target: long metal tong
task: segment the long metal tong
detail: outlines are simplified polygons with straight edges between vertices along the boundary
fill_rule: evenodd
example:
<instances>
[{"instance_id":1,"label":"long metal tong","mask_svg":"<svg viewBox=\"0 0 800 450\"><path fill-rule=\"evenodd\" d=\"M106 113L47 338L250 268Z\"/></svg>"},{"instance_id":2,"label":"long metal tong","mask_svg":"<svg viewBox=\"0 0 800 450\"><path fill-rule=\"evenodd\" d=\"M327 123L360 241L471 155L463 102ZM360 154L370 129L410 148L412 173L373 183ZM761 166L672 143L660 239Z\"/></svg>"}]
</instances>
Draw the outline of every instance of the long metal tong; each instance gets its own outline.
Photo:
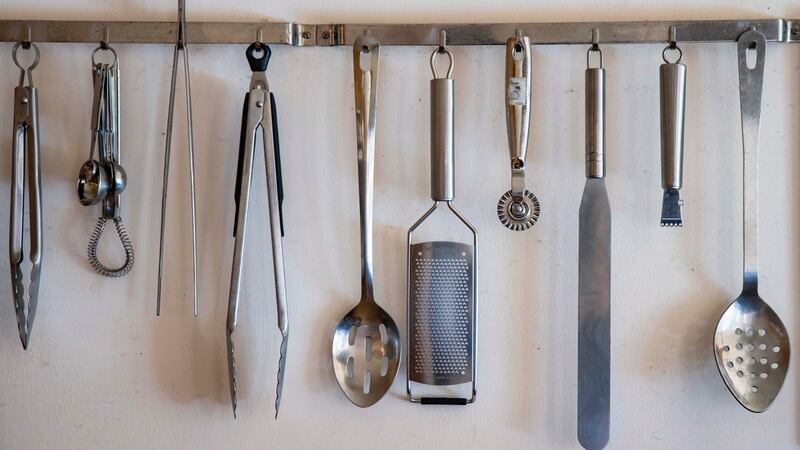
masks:
<instances>
[{"instance_id":1,"label":"long metal tong","mask_svg":"<svg viewBox=\"0 0 800 450\"><path fill-rule=\"evenodd\" d=\"M232 335L237 323L248 209L257 131L261 128L265 157L267 193L269 208L278 327L282 335L278 368L278 377L276 389L275 414L276 419L280 404L288 339L288 320L282 244L283 231L282 211L283 191L280 164L280 154L275 101L269 87L265 73L272 51L264 44L258 42L250 45L244 53L253 72L248 93L245 95L235 189L234 253L233 257L226 329L230 392L234 416L236 416L237 402L236 375Z\"/></svg>"},{"instance_id":2,"label":"long metal tong","mask_svg":"<svg viewBox=\"0 0 800 450\"><path fill-rule=\"evenodd\" d=\"M40 281L42 255L41 180L38 120L38 94L32 80L32 72L39 62L39 50L35 44L18 42L12 49L13 62L20 68L20 81L14 92L14 122L12 150L12 177L10 201L10 235L9 250L13 297L19 333L23 348L27 350L37 306ZM26 313L24 279L22 269L24 254L23 248L25 219L24 208L26 187L28 199L28 222L30 229L29 246L30 270L29 301ZM16 57L20 47L33 49L35 53L34 60L29 67L23 68ZM29 84L25 85L26 73Z\"/></svg>"},{"instance_id":3,"label":"long metal tong","mask_svg":"<svg viewBox=\"0 0 800 450\"><path fill-rule=\"evenodd\" d=\"M164 172L163 183L160 234L159 263L157 305L156 315L160 315L161 306L164 250L169 169L175 100L175 92L177 75L178 57L179 51L184 51L184 66L186 93L189 171L190 181L192 230L193 296L194 316L198 315L197 253L196 236L196 214L194 162L192 120L191 89L188 48L186 42L185 0L178 0L177 40L174 48L168 116L166 135Z\"/></svg>"}]
</instances>

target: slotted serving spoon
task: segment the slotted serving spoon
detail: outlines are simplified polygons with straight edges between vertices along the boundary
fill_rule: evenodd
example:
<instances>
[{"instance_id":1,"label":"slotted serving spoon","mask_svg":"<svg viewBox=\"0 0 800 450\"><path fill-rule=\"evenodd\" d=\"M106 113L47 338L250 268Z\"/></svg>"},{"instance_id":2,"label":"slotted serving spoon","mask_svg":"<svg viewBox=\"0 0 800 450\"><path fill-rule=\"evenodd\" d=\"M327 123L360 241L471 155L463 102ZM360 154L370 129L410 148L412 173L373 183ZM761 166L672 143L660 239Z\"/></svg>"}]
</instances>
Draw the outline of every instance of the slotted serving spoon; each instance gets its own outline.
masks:
<instances>
[{"instance_id":1,"label":"slotted serving spoon","mask_svg":"<svg viewBox=\"0 0 800 450\"><path fill-rule=\"evenodd\" d=\"M376 107L377 80L379 57L379 42L375 37L365 34L355 40L353 49L355 102L357 137L358 171L362 266L362 289L360 303L348 313L337 326L333 339L332 352L334 369L338 383L349 400L360 407L368 407L379 401L391 386L398 369L401 355L400 334L395 322L374 300L373 290L372 247L372 216Z\"/></svg>"},{"instance_id":2,"label":"slotted serving spoon","mask_svg":"<svg viewBox=\"0 0 800 450\"><path fill-rule=\"evenodd\" d=\"M742 293L731 303L718 322L714 339L714 352L719 371L728 388L740 404L752 412L762 412L768 409L782 388L788 369L790 347L786 329L777 314L758 294L757 173L758 146L766 40L762 33L751 29L740 36L737 43L742 130L744 153L743 203L744 225L744 279ZM747 67L747 49L752 49L756 56L755 66Z\"/></svg>"}]
</instances>

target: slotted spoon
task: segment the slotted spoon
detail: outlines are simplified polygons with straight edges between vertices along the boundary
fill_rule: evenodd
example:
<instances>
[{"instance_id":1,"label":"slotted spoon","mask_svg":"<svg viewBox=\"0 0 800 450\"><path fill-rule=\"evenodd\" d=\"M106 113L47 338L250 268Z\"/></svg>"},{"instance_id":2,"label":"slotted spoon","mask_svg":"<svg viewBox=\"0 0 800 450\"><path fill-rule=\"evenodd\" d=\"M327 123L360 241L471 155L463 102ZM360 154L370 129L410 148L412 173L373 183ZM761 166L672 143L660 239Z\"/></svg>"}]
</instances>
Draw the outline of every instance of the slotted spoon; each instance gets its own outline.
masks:
<instances>
[{"instance_id":1,"label":"slotted spoon","mask_svg":"<svg viewBox=\"0 0 800 450\"><path fill-rule=\"evenodd\" d=\"M744 193L744 279L742 293L731 303L718 322L714 339L714 352L719 371L727 387L740 404L752 412L762 412L768 409L782 388L788 369L790 347L786 329L777 314L758 294L757 174L758 146L766 41L763 34L752 29L740 35L737 46L739 75L741 114L744 155L743 161L744 169L743 189ZM755 52L756 60L753 67L747 67L747 52L750 48Z\"/></svg>"},{"instance_id":2,"label":"slotted spoon","mask_svg":"<svg viewBox=\"0 0 800 450\"><path fill-rule=\"evenodd\" d=\"M356 38L353 50L354 62L359 194L362 267L362 289L360 303L348 313L337 326L333 339L332 352L334 369L338 383L349 400L360 407L368 407L379 401L391 386L398 369L401 355L400 334L395 322L375 301L373 293L372 244L372 213L377 81L379 57L379 41L374 37L366 34Z\"/></svg>"}]
</instances>

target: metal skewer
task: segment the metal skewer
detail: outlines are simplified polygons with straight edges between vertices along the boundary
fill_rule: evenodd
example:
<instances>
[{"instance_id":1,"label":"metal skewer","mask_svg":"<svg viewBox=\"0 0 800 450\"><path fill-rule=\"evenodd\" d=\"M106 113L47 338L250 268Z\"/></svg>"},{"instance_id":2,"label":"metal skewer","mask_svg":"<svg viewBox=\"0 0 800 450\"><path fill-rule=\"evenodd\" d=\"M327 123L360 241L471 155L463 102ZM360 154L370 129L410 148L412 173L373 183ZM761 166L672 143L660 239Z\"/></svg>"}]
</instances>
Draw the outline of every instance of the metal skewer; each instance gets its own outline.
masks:
<instances>
[{"instance_id":1,"label":"metal skewer","mask_svg":"<svg viewBox=\"0 0 800 450\"><path fill-rule=\"evenodd\" d=\"M178 9L177 38L174 49L166 138L161 216L157 308L156 314L160 316L162 293L165 230L166 226L166 214L171 143L173 124L178 58L179 51L184 51L184 65L186 92L189 167L191 200L192 234L193 291L193 304L194 316L198 315L197 253L196 234L196 205L192 119L191 90L188 49L186 41L185 0L178 0Z\"/></svg>"}]
</instances>

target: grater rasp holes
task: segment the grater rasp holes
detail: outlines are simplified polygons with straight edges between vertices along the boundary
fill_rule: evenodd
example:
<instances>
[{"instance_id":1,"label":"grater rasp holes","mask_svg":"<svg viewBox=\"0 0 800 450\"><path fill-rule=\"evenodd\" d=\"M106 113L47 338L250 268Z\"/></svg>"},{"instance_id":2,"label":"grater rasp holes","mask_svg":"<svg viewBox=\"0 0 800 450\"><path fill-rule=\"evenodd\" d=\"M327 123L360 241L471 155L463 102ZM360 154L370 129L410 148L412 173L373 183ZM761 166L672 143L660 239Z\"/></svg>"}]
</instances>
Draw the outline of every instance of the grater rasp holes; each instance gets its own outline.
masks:
<instances>
[{"instance_id":1,"label":"grater rasp holes","mask_svg":"<svg viewBox=\"0 0 800 450\"><path fill-rule=\"evenodd\" d=\"M410 353L411 379L421 383L439 385L460 384L471 380L472 332L473 303L472 298L472 247L454 242L435 242L414 245L412 249L411 349ZM415 248L419 246L427 246L427 248Z\"/></svg>"}]
</instances>

